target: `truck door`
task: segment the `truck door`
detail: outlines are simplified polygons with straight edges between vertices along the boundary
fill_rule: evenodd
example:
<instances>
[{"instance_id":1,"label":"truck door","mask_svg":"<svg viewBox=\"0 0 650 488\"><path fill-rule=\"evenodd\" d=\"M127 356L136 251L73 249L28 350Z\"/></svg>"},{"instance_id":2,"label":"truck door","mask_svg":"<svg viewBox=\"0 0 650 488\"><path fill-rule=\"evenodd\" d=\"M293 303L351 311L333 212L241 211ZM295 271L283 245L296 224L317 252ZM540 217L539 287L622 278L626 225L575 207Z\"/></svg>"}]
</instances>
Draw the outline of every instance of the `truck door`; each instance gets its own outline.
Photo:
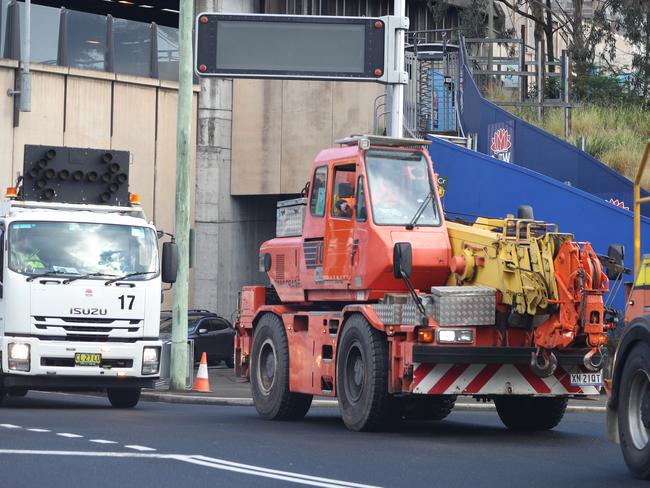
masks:
<instances>
[{"instance_id":1,"label":"truck door","mask_svg":"<svg viewBox=\"0 0 650 488\"><path fill-rule=\"evenodd\" d=\"M353 243L355 195L356 169L356 163L349 162L335 166L330 190L331 194L324 243L323 276L324 280L348 280L351 275L351 266Z\"/></svg>"}]
</instances>

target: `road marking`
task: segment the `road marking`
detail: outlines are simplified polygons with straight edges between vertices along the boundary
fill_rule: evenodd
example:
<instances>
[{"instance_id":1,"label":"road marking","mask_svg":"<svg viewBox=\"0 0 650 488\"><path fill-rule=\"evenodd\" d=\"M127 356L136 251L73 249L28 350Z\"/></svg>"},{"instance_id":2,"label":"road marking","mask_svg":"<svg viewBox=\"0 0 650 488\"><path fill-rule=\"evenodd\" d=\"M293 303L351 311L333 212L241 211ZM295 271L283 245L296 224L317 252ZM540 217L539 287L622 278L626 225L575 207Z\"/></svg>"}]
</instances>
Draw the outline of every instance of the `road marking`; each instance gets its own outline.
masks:
<instances>
[{"instance_id":1,"label":"road marking","mask_svg":"<svg viewBox=\"0 0 650 488\"><path fill-rule=\"evenodd\" d=\"M219 459L198 455L184 458L184 461L218 469L233 471L258 476L288 481L295 483L321 487L334 488L348 487L353 488L377 488L376 486L307 475L291 472L271 469Z\"/></svg>"},{"instance_id":2,"label":"road marking","mask_svg":"<svg viewBox=\"0 0 650 488\"><path fill-rule=\"evenodd\" d=\"M156 449L144 446L138 445L125 445L124 447L131 449L133 449L139 451L156 451Z\"/></svg>"},{"instance_id":3,"label":"road marking","mask_svg":"<svg viewBox=\"0 0 650 488\"><path fill-rule=\"evenodd\" d=\"M56 435L63 437L70 438L81 438L84 436L72 433L57 433Z\"/></svg>"},{"instance_id":4,"label":"road marking","mask_svg":"<svg viewBox=\"0 0 650 488\"><path fill-rule=\"evenodd\" d=\"M51 432L51 431L47 429L33 428L29 428L25 430L27 430L33 432L42 433L46 433Z\"/></svg>"},{"instance_id":5,"label":"road marking","mask_svg":"<svg viewBox=\"0 0 650 488\"><path fill-rule=\"evenodd\" d=\"M22 428L21 426L10 424L0 424L0 427L11 429L18 429Z\"/></svg>"},{"instance_id":6,"label":"road marking","mask_svg":"<svg viewBox=\"0 0 650 488\"><path fill-rule=\"evenodd\" d=\"M101 444L117 444L117 442L115 441L100 439L90 439L89 442L91 442Z\"/></svg>"},{"instance_id":7,"label":"road marking","mask_svg":"<svg viewBox=\"0 0 650 488\"><path fill-rule=\"evenodd\" d=\"M25 450L0 449L0 454L63 456L98 457L127 458L170 459L203 466L211 468L262 477L281 480L299 484L329 488L380 488L374 485L369 485L307 475L285 471L276 470L233 462L199 455L162 454L158 453L130 452L103 452L81 451Z\"/></svg>"}]
</instances>

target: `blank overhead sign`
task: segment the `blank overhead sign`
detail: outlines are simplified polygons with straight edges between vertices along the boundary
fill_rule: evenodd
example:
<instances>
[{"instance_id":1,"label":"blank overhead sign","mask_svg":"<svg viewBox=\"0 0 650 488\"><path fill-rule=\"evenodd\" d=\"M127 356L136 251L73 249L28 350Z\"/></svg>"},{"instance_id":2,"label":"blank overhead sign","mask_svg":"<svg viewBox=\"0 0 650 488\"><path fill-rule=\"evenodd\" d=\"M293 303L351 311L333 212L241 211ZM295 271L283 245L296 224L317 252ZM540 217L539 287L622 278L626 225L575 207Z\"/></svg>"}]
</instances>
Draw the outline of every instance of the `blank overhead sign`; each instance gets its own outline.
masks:
<instances>
[{"instance_id":1,"label":"blank overhead sign","mask_svg":"<svg viewBox=\"0 0 650 488\"><path fill-rule=\"evenodd\" d=\"M196 29L195 69L199 75L241 78L260 78L380 81L385 72L385 20L377 18L268 15L225 14L206 13L198 15Z\"/></svg>"}]
</instances>

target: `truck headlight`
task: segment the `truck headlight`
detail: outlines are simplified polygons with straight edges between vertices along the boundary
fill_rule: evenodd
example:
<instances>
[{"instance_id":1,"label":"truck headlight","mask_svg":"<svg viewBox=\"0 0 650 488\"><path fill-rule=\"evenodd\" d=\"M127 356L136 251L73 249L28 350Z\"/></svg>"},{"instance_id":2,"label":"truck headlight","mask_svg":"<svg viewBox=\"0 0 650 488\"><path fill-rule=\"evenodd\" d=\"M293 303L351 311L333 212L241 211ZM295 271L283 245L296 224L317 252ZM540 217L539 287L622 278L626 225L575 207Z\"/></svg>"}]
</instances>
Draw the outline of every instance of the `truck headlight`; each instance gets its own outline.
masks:
<instances>
[{"instance_id":1,"label":"truck headlight","mask_svg":"<svg viewBox=\"0 0 650 488\"><path fill-rule=\"evenodd\" d=\"M21 371L30 371L30 345L26 343L8 343L8 366L10 370Z\"/></svg>"},{"instance_id":2,"label":"truck headlight","mask_svg":"<svg viewBox=\"0 0 650 488\"><path fill-rule=\"evenodd\" d=\"M439 329L437 332L437 341L440 343L473 343L473 329Z\"/></svg>"},{"instance_id":3,"label":"truck headlight","mask_svg":"<svg viewBox=\"0 0 650 488\"><path fill-rule=\"evenodd\" d=\"M160 347L146 347L143 349L142 368L142 374L145 375L156 374L159 370Z\"/></svg>"}]
</instances>

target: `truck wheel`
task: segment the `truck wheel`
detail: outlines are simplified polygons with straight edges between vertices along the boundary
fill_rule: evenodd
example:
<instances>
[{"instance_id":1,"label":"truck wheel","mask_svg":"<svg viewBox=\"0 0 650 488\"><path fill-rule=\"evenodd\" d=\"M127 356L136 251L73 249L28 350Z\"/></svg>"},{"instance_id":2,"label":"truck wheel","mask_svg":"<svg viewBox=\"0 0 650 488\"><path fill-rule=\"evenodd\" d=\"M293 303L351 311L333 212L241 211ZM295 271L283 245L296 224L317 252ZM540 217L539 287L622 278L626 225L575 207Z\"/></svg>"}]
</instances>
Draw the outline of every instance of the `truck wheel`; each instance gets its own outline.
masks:
<instances>
[{"instance_id":1,"label":"truck wheel","mask_svg":"<svg viewBox=\"0 0 650 488\"><path fill-rule=\"evenodd\" d=\"M450 414L455 405L456 399L455 395L413 395L403 400L402 417L405 420L442 420Z\"/></svg>"},{"instance_id":2,"label":"truck wheel","mask_svg":"<svg viewBox=\"0 0 650 488\"><path fill-rule=\"evenodd\" d=\"M289 352L287 336L282 321L276 315L268 313L260 318L254 333L251 360L251 383L252 395L255 407L261 417L268 420L293 420L303 418L310 408L313 396L308 394L294 393L289 390Z\"/></svg>"},{"instance_id":3,"label":"truck wheel","mask_svg":"<svg viewBox=\"0 0 650 488\"><path fill-rule=\"evenodd\" d=\"M536 431L549 430L557 426L560 422L565 412L568 401L568 397L543 397L521 396L496 396L494 401L498 415L506 427L512 430L521 430Z\"/></svg>"},{"instance_id":4,"label":"truck wheel","mask_svg":"<svg viewBox=\"0 0 650 488\"><path fill-rule=\"evenodd\" d=\"M337 352L337 394L340 409L344 423L350 430L359 431L377 430L392 423L395 411L395 401L388 393L388 349L385 336L371 326L362 315L354 314L346 321Z\"/></svg>"},{"instance_id":5,"label":"truck wheel","mask_svg":"<svg viewBox=\"0 0 650 488\"><path fill-rule=\"evenodd\" d=\"M643 479L650 479L650 381L648 377L650 373L650 345L642 343L633 348L627 356L621 378L618 417L620 444L625 462L634 476Z\"/></svg>"},{"instance_id":6,"label":"truck wheel","mask_svg":"<svg viewBox=\"0 0 650 488\"><path fill-rule=\"evenodd\" d=\"M113 408L131 408L136 406L139 401L141 393L141 388L107 388L107 396Z\"/></svg>"}]
</instances>

